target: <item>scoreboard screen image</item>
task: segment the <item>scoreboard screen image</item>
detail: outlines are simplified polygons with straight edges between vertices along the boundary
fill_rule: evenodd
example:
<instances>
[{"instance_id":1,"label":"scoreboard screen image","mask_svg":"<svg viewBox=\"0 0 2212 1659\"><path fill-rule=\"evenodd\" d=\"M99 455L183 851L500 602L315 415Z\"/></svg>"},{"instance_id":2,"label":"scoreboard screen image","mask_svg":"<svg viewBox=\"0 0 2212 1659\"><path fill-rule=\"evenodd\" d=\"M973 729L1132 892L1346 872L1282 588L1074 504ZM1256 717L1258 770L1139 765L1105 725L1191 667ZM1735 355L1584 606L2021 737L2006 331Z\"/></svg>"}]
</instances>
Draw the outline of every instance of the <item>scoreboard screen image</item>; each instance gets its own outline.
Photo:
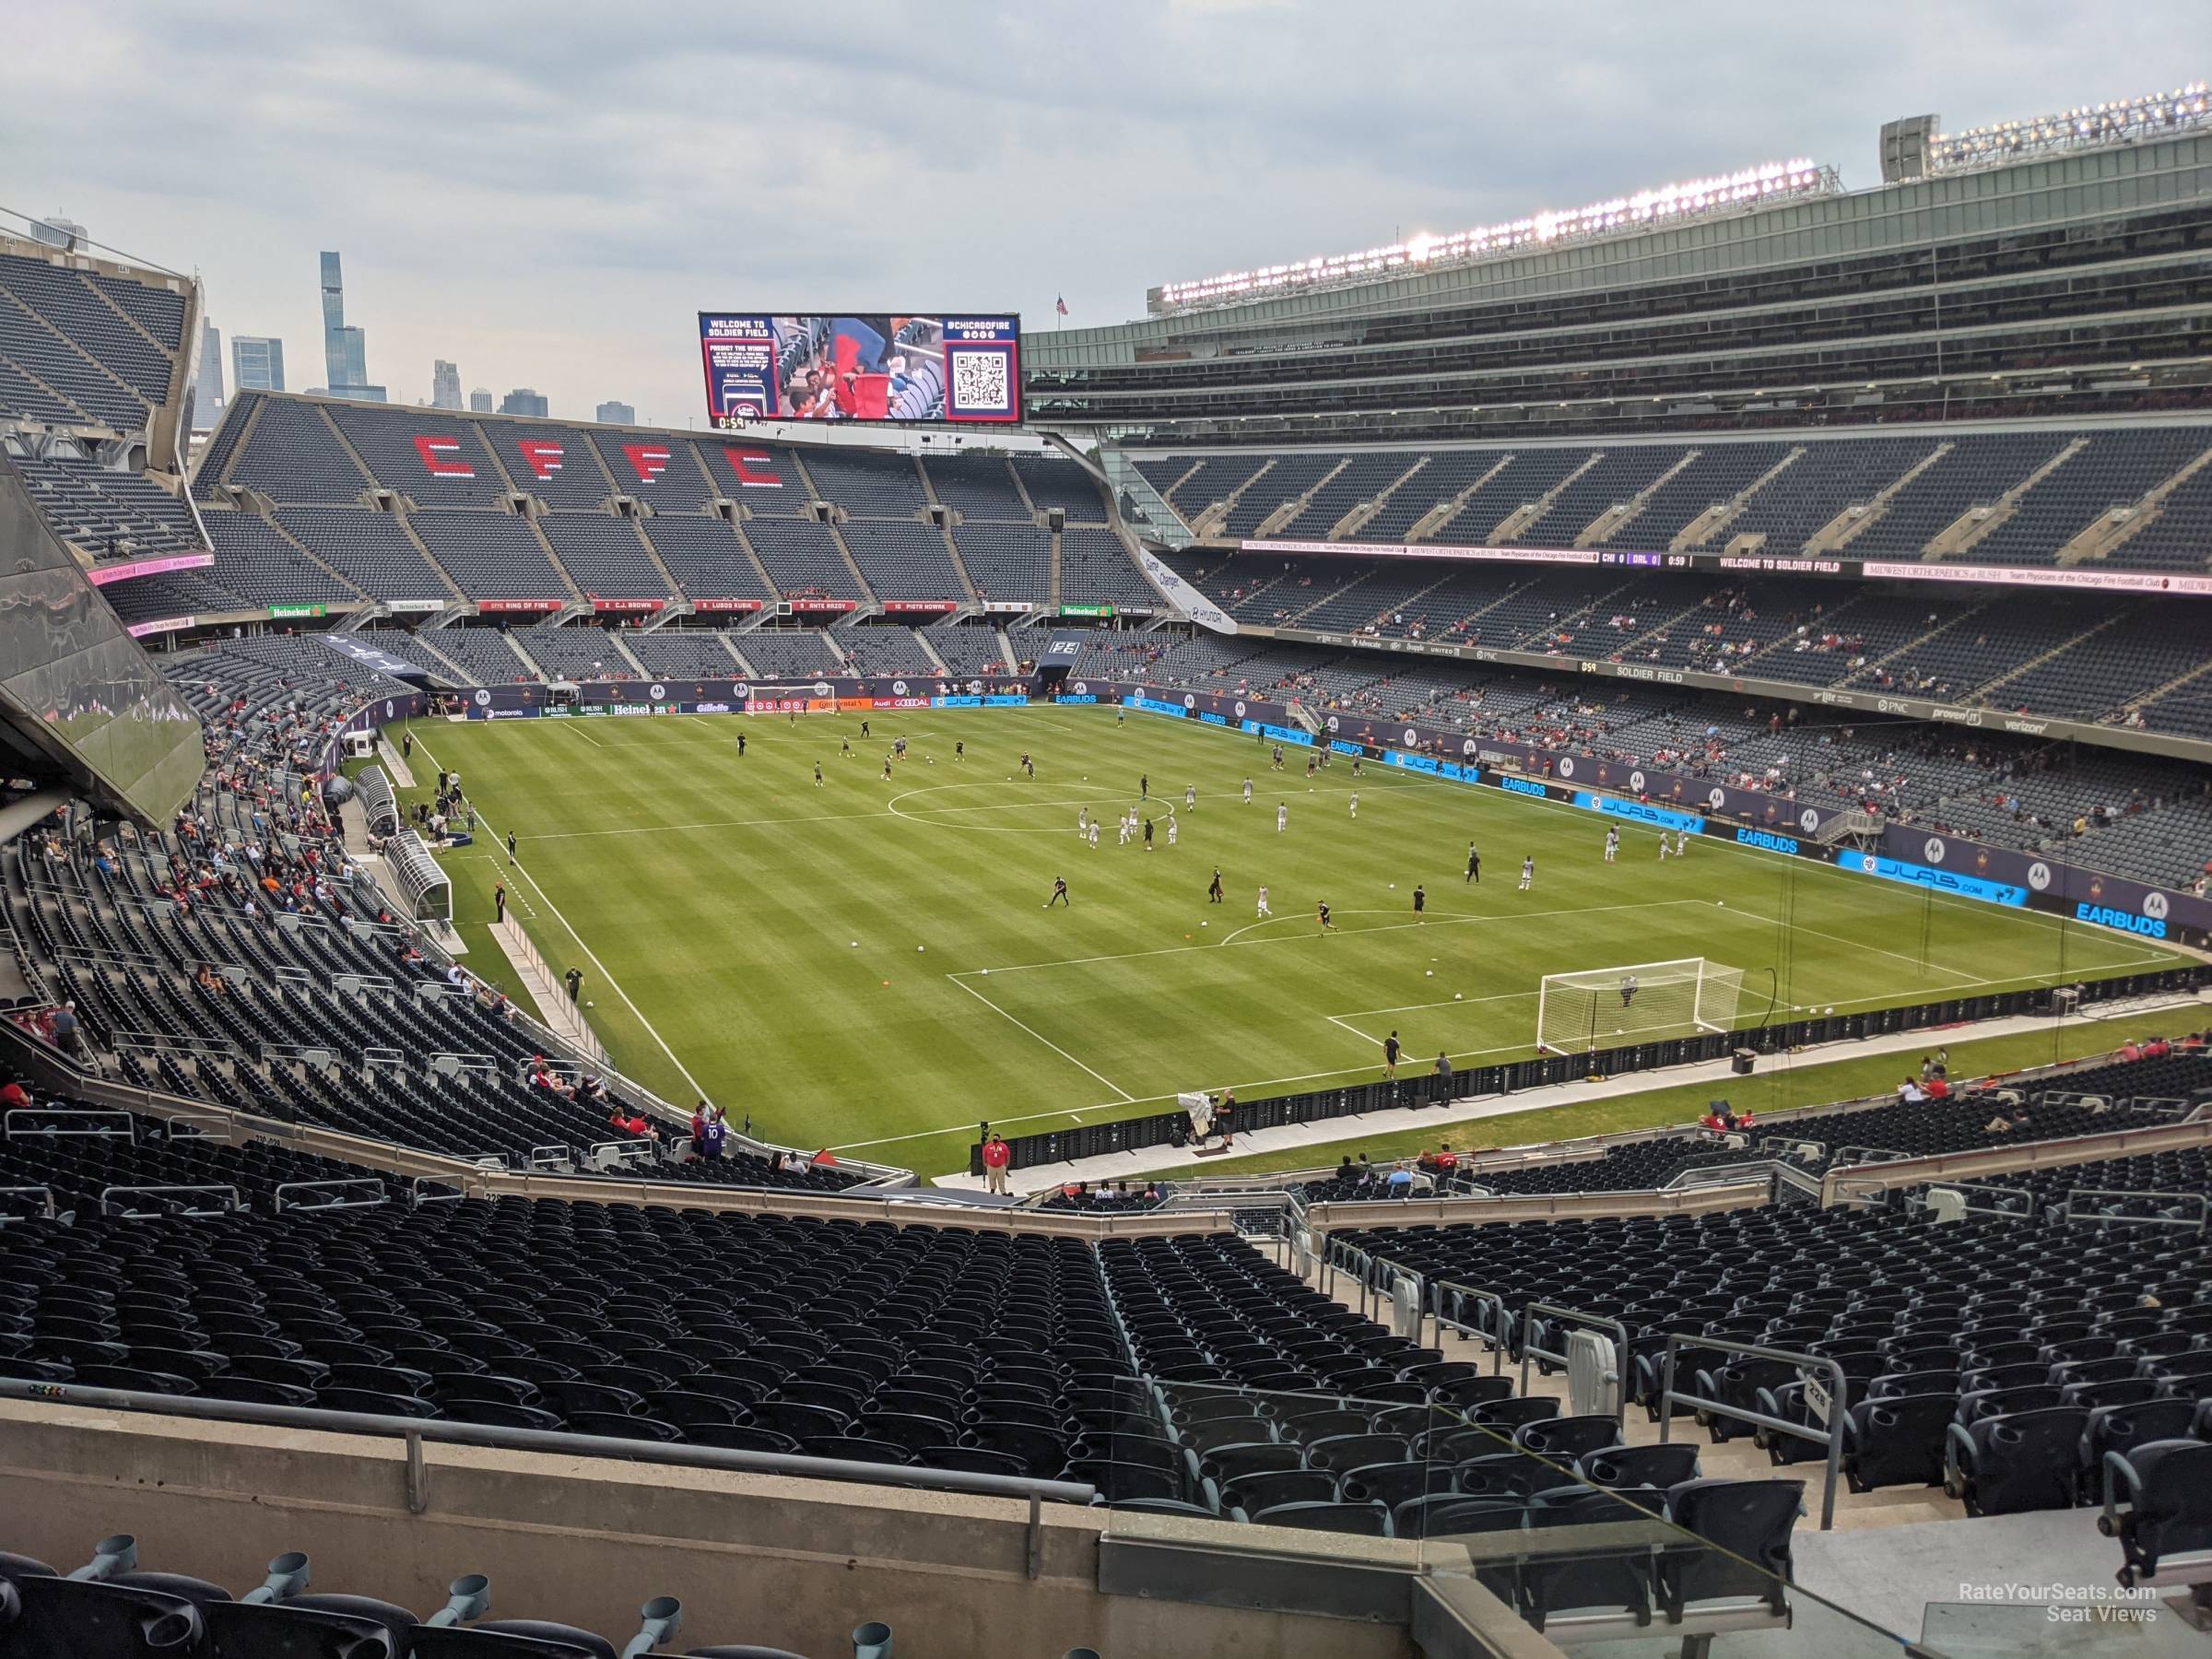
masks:
<instances>
[{"instance_id":1,"label":"scoreboard screen image","mask_svg":"<svg viewBox=\"0 0 2212 1659\"><path fill-rule=\"evenodd\" d=\"M1020 324L1018 314L806 315L700 312L699 325L710 420L722 430L766 420L845 420L941 425L1014 424L1021 419Z\"/></svg>"}]
</instances>

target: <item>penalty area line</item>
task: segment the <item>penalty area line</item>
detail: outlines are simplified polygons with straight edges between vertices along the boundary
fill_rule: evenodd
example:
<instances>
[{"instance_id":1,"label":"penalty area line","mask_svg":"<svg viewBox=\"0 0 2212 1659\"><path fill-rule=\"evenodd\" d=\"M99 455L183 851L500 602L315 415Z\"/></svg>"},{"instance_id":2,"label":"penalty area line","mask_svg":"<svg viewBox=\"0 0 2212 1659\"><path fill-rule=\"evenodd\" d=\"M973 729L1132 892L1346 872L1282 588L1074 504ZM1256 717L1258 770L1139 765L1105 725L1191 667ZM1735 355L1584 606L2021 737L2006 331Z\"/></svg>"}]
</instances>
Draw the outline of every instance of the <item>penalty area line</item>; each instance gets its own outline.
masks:
<instances>
[{"instance_id":1,"label":"penalty area line","mask_svg":"<svg viewBox=\"0 0 2212 1659\"><path fill-rule=\"evenodd\" d=\"M958 974L947 973L946 978L1032 1038L1112 1091L1123 1103L1137 1103L1136 1098L1127 1093L1100 1073L1095 1070L968 984Z\"/></svg>"}]
</instances>

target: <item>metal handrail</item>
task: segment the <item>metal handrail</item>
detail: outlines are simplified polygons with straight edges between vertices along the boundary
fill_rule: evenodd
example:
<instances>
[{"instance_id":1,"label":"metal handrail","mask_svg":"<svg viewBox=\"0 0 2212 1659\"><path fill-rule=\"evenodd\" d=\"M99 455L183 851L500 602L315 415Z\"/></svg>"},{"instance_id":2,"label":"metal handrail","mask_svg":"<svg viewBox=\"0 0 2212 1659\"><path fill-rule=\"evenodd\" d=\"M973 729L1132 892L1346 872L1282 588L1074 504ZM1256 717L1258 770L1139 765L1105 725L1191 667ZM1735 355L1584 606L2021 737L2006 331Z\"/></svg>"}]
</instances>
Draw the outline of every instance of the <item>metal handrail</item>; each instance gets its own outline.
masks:
<instances>
[{"instance_id":1,"label":"metal handrail","mask_svg":"<svg viewBox=\"0 0 2212 1659\"><path fill-rule=\"evenodd\" d=\"M1937 1180L1929 1182L1925 1193L1905 1202L1929 1208L1929 1195L1938 1190L1958 1192L1967 1200L1966 1214L2017 1218L2031 1218L2037 1211L2034 1195L2030 1190L1987 1183ZM1974 1194L1994 1194L1999 1201L1988 1204L1974 1203Z\"/></svg>"},{"instance_id":2,"label":"metal handrail","mask_svg":"<svg viewBox=\"0 0 2212 1659\"><path fill-rule=\"evenodd\" d=\"M2202 1231L2212 1219L2212 1197L2203 1193L2183 1193L2076 1188L2068 1192L2060 1218L2065 1222L2114 1222L2187 1227ZM2165 1216L2141 1216L2077 1213L2076 1202L2081 1199L2147 1199L2165 1205L2194 1206L2196 1213L2194 1220Z\"/></svg>"},{"instance_id":3,"label":"metal handrail","mask_svg":"<svg viewBox=\"0 0 2212 1659\"><path fill-rule=\"evenodd\" d=\"M17 1185L0 1186L0 1196L18 1194L40 1194L44 1195L43 1218L53 1219L59 1212L51 1186L41 1185ZM6 1225L9 1220L18 1218L0 1212L0 1226Z\"/></svg>"},{"instance_id":4,"label":"metal handrail","mask_svg":"<svg viewBox=\"0 0 2212 1659\"><path fill-rule=\"evenodd\" d=\"M1748 1159L1720 1164L1694 1167L1679 1171L1655 1191L1687 1191L1716 1186L1769 1182L1776 1171L1785 1166L1786 1160L1774 1159Z\"/></svg>"},{"instance_id":5,"label":"metal handrail","mask_svg":"<svg viewBox=\"0 0 2212 1659\"><path fill-rule=\"evenodd\" d=\"M389 1192L382 1178L366 1176L279 1183L273 1191L274 1212L281 1214L288 1208L288 1194L367 1188L373 1192L374 1197L355 1199L336 1198L328 1202L297 1206L315 1210L382 1206L389 1202Z\"/></svg>"},{"instance_id":6,"label":"metal handrail","mask_svg":"<svg viewBox=\"0 0 2212 1659\"><path fill-rule=\"evenodd\" d=\"M0 1114L0 1135L9 1139L32 1135L58 1135L135 1139L135 1121L129 1112L94 1109L30 1107L10 1109ZM117 1122L118 1127L53 1127L48 1124L18 1125L18 1119L100 1120Z\"/></svg>"},{"instance_id":7,"label":"metal handrail","mask_svg":"<svg viewBox=\"0 0 2212 1659\"><path fill-rule=\"evenodd\" d=\"M1619 1320L1547 1302L1534 1301L1524 1304L1520 1320L1521 1371L1519 1391L1524 1395L1528 1394L1531 1360L1541 1359L1564 1366L1569 1363L1567 1354L1540 1349L1534 1341L1534 1315L1540 1314L1574 1321L1612 1333L1616 1335L1618 1382L1616 1390L1616 1416L1625 1441L1630 1348L1630 1336L1627 1325Z\"/></svg>"},{"instance_id":8,"label":"metal handrail","mask_svg":"<svg viewBox=\"0 0 2212 1659\"><path fill-rule=\"evenodd\" d=\"M203 1038L182 1034L125 1030L117 1030L112 1035L112 1046L119 1053L127 1052L148 1053L181 1052L194 1055L235 1060L249 1058L238 1045L227 1040Z\"/></svg>"},{"instance_id":9,"label":"metal handrail","mask_svg":"<svg viewBox=\"0 0 2212 1659\"><path fill-rule=\"evenodd\" d=\"M1830 1160L1831 1168L1908 1159L1919 1156L1894 1148L1862 1146L1845 1146L1835 1150Z\"/></svg>"},{"instance_id":10,"label":"metal handrail","mask_svg":"<svg viewBox=\"0 0 2212 1659\"><path fill-rule=\"evenodd\" d=\"M1440 1343L1442 1331L1448 1328L1460 1332L1464 1336L1481 1340L1488 1349L1492 1361L1492 1375L1501 1375L1503 1360L1513 1319L1511 1310L1502 1294L1442 1279L1430 1281L1430 1311L1437 1323ZM1444 1312L1447 1296L1451 1297L1455 1314L1463 1312L1465 1304L1470 1300L1496 1310L1494 1335L1458 1317L1448 1318Z\"/></svg>"},{"instance_id":11,"label":"metal handrail","mask_svg":"<svg viewBox=\"0 0 2212 1659\"><path fill-rule=\"evenodd\" d=\"M860 1462L463 1423L442 1419L402 1418L20 1380L0 1377L0 1397L109 1411L140 1411L168 1417L402 1439L414 1456L421 1443L450 1443L570 1457L604 1458L756 1474L956 1491L972 1495L1088 1504L1099 1495L1089 1483Z\"/></svg>"},{"instance_id":12,"label":"metal handrail","mask_svg":"<svg viewBox=\"0 0 2212 1659\"><path fill-rule=\"evenodd\" d=\"M1841 1423L1848 1408L1848 1380L1840 1362L1830 1358L1706 1336L1670 1332L1666 1335L1659 1406L1661 1444L1669 1441L1675 1405L1680 1404L1826 1445L1828 1456L1820 1529L1832 1530L1842 1441ZM1832 1377L1825 1431L1676 1390L1678 1351L1682 1347L1693 1347L1796 1365L1802 1371L1821 1367Z\"/></svg>"},{"instance_id":13,"label":"metal handrail","mask_svg":"<svg viewBox=\"0 0 2212 1659\"><path fill-rule=\"evenodd\" d=\"M111 1200L117 1194L223 1194L229 1196L228 1209L234 1211L244 1208L236 1185L218 1183L190 1183L186 1184L121 1184L102 1188L99 1198L100 1213L103 1216L111 1214ZM221 1209L205 1210L194 1208L186 1214L221 1214Z\"/></svg>"}]
</instances>

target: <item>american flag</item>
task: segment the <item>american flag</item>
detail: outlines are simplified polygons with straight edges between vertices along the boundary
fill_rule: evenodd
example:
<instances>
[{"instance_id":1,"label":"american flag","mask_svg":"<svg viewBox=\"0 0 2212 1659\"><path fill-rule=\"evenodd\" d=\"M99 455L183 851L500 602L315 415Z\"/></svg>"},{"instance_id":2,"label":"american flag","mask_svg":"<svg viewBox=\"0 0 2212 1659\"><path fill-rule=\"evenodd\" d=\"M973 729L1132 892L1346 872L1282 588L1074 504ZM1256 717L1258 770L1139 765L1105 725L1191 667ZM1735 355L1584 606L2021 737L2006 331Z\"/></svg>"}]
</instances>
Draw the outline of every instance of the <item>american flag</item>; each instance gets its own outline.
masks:
<instances>
[{"instance_id":1,"label":"american flag","mask_svg":"<svg viewBox=\"0 0 2212 1659\"><path fill-rule=\"evenodd\" d=\"M1065 317L1069 314L1069 310L1063 297L1056 296L1055 308L1057 315Z\"/></svg>"}]
</instances>

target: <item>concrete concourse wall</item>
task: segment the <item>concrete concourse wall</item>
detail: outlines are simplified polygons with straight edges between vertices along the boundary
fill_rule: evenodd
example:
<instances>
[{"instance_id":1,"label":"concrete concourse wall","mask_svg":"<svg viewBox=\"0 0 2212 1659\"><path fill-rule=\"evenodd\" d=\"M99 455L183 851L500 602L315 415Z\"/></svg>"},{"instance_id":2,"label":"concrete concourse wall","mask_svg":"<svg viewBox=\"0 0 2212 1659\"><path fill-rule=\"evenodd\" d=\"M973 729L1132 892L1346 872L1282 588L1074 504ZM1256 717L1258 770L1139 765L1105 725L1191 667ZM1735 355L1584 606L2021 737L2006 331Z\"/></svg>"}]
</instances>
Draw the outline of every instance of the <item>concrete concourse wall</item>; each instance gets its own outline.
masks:
<instances>
[{"instance_id":1,"label":"concrete concourse wall","mask_svg":"<svg viewBox=\"0 0 2212 1659\"><path fill-rule=\"evenodd\" d=\"M1052 1659L1077 1645L1114 1656L1192 1653L1229 1659L1414 1659L1406 1627L1100 1594L1096 1563L1106 1512L1044 1506L1038 1577L1030 1579L1028 1506L1022 1501L427 1443L423 1513L410 1513L404 1445L368 1438L0 1400L0 1547L36 1556L65 1571L88 1559L95 1540L119 1531L137 1535L143 1567L205 1577L240 1593L259 1582L268 1559L289 1548L310 1552L314 1589L377 1595L425 1615L442 1604L451 1579L469 1571L489 1575L493 1616L556 1618L625 1642L649 1597L673 1594L685 1604L680 1650L714 1643L759 1642L825 1659L849 1653L851 1629L871 1618L892 1625L900 1659ZM1218 1543L1228 1525L1189 1523L1194 1536Z\"/></svg>"}]
</instances>

